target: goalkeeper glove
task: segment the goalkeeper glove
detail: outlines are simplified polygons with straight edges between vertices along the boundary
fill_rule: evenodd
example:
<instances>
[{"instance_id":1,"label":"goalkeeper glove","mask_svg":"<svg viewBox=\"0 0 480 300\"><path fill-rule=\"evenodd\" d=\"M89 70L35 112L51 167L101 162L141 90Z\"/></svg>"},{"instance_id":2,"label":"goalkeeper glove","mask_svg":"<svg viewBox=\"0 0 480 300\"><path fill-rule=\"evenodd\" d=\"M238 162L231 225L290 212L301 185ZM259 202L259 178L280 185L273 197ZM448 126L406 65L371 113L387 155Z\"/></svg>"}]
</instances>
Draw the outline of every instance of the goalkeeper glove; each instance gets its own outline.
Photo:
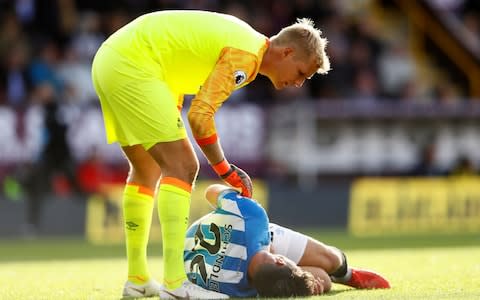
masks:
<instances>
[{"instance_id":1,"label":"goalkeeper glove","mask_svg":"<svg viewBox=\"0 0 480 300\"><path fill-rule=\"evenodd\" d=\"M232 186L237 188L241 188L241 195L245 197L252 198L252 182L250 178L246 172L234 165L227 162L225 158L221 162L214 165L212 167L219 176L227 183Z\"/></svg>"}]
</instances>

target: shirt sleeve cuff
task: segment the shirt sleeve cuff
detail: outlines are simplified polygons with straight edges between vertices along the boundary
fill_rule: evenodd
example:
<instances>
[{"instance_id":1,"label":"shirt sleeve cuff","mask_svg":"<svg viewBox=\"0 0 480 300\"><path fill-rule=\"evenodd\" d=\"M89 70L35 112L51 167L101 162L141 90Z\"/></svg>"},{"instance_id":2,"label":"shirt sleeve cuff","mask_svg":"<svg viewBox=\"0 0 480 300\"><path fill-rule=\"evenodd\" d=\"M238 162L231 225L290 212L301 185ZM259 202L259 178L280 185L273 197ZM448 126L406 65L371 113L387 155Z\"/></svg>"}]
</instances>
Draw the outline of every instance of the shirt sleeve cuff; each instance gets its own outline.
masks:
<instances>
[{"instance_id":1,"label":"shirt sleeve cuff","mask_svg":"<svg viewBox=\"0 0 480 300\"><path fill-rule=\"evenodd\" d=\"M210 136L205 138L196 138L196 141L199 146L201 146L213 144L218 140L218 138L216 134L214 134Z\"/></svg>"},{"instance_id":2,"label":"shirt sleeve cuff","mask_svg":"<svg viewBox=\"0 0 480 300\"><path fill-rule=\"evenodd\" d=\"M227 173L230 169L231 168L230 165L226 159L223 159L222 161L214 165L212 165L212 167L216 173L220 176L221 176Z\"/></svg>"}]
</instances>

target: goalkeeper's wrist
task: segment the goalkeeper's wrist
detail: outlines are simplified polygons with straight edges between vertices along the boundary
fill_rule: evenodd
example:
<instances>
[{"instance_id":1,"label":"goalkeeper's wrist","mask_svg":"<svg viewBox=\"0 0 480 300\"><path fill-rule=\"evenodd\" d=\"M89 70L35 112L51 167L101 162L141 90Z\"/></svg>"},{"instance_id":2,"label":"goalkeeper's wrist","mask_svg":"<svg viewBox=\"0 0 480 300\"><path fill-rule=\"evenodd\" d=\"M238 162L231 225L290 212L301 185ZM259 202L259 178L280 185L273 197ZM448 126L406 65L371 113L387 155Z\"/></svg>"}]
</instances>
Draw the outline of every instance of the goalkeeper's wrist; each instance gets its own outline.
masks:
<instances>
[{"instance_id":1,"label":"goalkeeper's wrist","mask_svg":"<svg viewBox=\"0 0 480 300\"><path fill-rule=\"evenodd\" d=\"M222 176L226 174L230 171L231 167L227 160L224 158L223 160L218 163L214 165L212 165L212 167L216 173L220 176Z\"/></svg>"}]
</instances>

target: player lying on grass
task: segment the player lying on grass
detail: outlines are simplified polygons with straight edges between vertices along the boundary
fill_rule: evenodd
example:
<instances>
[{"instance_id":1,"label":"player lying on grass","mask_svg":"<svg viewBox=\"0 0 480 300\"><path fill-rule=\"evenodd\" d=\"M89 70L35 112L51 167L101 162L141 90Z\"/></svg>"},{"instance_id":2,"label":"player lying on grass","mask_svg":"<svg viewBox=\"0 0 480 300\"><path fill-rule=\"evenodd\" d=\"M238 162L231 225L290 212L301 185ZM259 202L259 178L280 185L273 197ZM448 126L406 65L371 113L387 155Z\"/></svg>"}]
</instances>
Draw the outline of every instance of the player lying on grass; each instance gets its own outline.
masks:
<instances>
[{"instance_id":1,"label":"player lying on grass","mask_svg":"<svg viewBox=\"0 0 480 300\"><path fill-rule=\"evenodd\" d=\"M190 281L207 289L226 294L232 297L254 297L258 295L265 297L289 297L319 295L329 291L333 282L361 289L390 288L389 282L374 272L352 268L348 266L345 254L340 250L297 232L269 222L266 212L254 199L241 196L239 192L225 185L213 184L206 189L206 198L215 210L196 221L188 229L184 252L185 270Z\"/></svg>"}]
</instances>

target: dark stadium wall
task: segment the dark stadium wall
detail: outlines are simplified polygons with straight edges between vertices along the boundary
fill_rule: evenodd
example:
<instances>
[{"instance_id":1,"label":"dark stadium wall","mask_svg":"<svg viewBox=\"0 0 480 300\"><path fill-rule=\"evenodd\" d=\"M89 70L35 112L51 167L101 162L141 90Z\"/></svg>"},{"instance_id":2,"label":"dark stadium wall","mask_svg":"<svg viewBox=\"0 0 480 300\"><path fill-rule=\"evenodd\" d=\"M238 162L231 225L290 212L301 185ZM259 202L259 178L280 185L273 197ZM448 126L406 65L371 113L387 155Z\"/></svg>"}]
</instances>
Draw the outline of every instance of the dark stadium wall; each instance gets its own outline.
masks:
<instances>
[{"instance_id":1,"label":"dark stadium wall","mask_svg":"<svg viewBox=\"0 0 480 300\"><path fill-rule=\"evenodd\" d=\"M347 223L349 192L351 180L346 178L323 179L311 187L302 187L295 183L278 180L269 180L266 185L268 192L268 211L271 221L290 227L341 228L346 228ZM85 199L75 198L66 198L50 197L43 204L40 214L40 225L38 231L34 233L38 236L85 236L87 203ZM14 202L0 197L0 238L9 238L25 236L29 236L25 229L27 217L27 208L24 200Z\"/></svg>"},{"instance_id":2,"label":"dark stadium wall","mask_svg":"<svg viewBox=\"0 0 480 300\"><path fill-rule=\"evenodd\" d=\"M304 186L278 180L271 180L268 182L269 190L269 207L268 211L271 222L293 227L311 227L346 228L347 222L349 198L351 179L347 177L336 177L334 178L324 178L320 179L308 186Z\"/></svg>"},{"instance_id":3,"label":"dark stadium wall","mask_svg":"<svg viewBox=\"0 0 480 300\"><path fill-rule=\"evenodd\" d=\"M25 201L13 202L0 197L0 238L5 238L43 236L69 236L67 235L79 236L84 234L85 222L85 202L76 198L68 199L51 197L44 202L40 215L40 225L37 232L30 232L31 228L28 228L26 224L27 214L27 209Z\"/></svg>"}]
</instances>

